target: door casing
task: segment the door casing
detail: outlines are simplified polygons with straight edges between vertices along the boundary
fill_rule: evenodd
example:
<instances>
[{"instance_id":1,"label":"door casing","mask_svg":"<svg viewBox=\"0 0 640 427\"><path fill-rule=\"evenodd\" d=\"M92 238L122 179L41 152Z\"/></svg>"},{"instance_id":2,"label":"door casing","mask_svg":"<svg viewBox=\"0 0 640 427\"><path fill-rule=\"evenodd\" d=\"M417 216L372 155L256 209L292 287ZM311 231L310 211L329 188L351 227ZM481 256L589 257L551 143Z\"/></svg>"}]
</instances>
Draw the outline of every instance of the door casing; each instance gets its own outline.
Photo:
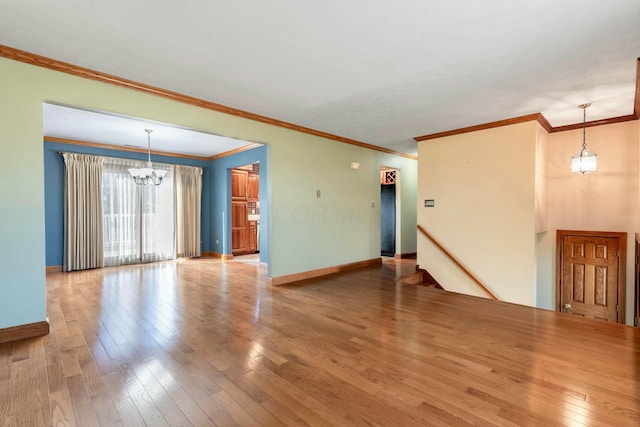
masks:
<instances>
[{"instance_id":1,"label":"door casing","mask_svg":"<svg viewBox=\"0 0 640 427\"><path fill-rule=\"evenodd\" d=\"M627 232L621 232L583 231L565 230L557 230L556 235L556 311L562 312L562 280L563 270L562 266L563 256L563 241L565 236L602 237L613 238L617 238L619 242L619 252L617 276L617 294L618 300L617 323L625 323L626 284L626 264L627 242Z\"/></svg>"},{"instance_id":2,"label":"door casing","mask_svg":"<svg viewBox=\"0 0 640 427\"><path fill-rule=\"evenodd\" d=\"M640 327L640 323L639 319L640 315L640 268L639 264L640 250L640 234L635 233L635 270L634 285L635 291L634 300L635 302L634 307L634 324L636 327Z\"/></svg>"}]
</instances>

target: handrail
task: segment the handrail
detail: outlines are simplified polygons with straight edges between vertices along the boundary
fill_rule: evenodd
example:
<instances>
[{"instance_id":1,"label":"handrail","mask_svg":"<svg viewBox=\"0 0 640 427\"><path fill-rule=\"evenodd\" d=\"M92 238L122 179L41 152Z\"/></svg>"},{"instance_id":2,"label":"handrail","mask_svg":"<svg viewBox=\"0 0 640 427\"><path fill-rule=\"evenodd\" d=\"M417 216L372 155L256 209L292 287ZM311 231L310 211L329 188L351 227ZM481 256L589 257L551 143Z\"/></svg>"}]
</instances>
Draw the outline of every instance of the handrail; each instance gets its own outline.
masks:
<instances>
[{"instance_id":1,"label":"handrail","mask_svg":"<svg viewBox=\"0 0 640 427\"><path fill-rule=\"evenodd\" d=\"M430 240L452 261L470 278L488 294L495 300L499 300L499 298L484 285L463 265L446 249L431 235L419 224L417 226L418 230Z\"/></svg>"}]
</instances>

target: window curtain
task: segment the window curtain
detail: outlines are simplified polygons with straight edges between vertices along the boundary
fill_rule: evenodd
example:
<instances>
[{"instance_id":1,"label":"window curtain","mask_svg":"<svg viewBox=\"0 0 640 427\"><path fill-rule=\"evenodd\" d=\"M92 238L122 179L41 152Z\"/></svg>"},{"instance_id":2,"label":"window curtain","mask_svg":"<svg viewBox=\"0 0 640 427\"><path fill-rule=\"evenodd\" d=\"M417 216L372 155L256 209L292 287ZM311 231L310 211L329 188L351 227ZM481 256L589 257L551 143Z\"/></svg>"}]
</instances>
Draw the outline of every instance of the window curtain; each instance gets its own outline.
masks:
<instances>
[{"instance_id":1,"label":"window curtain","mask_svg":"<svg viewBox=\"0 0 640 427\"><path fill-rule=\"evenodd\" d=\"M149 262L176 259L175 211L174 166L154 163L153 169L168 170L161 185L144 185L142 189L142 214L143 218L142 237L142 262Z\"/></svg>"},{"instance_id":2,"label":"window curtain","mask_svg":"<svg viewBox=\"0 0 640 427\"><path fill-rule=\"evenodd\" d=\"M154 168L168 171L161 185L136 185L127 169L141 166L141 162L127 159L105 158L104 164L102 189L103 209L104 265L109 266L165 260L175 258L173 165L153 163Z\"/></svg>"},{"instance_id":3,"label":"window curtain","mask_svg":"<svg viewBox=\"0 0 640 427\"><path fill-rule=\"evenodd\" d=\"M178 257L201 257L201 204L202 182L202 168L182 165L175 165L176 194L176 249Z\"/></svg>"},{"instance_id":4,"label":"window curtain","mask_svg":"<svg viewBox=\"0 0 640 427\"><path fill-rule=\"evenodd\" d=\"M103 240L101 190L102 182L103 158L91 155L71 153L63 153L65 168L64 219L64 271L71 271L103 267Z\"/></svg>"}]
</instances>

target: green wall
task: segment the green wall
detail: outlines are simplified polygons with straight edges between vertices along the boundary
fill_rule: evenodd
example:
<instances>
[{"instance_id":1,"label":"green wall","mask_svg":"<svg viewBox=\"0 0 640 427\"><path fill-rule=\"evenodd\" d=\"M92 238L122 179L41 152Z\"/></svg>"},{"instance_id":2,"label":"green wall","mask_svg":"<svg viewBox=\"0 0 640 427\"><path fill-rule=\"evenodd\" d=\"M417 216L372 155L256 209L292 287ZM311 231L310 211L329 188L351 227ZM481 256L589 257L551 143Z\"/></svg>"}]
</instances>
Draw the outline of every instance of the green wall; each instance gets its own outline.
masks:
<instances>
[{"instance_id":1,"label":"green wall","mask_svg":"<svg viewBox=\"0 0 640 427\"><path fill-rule=\"evenodd\" d=\"M409 202L402 209L402 252L415 252L415 212L417 161L369 150L172 101L162 98L0 58L0 149L3 155L0 171L0 268L3 278L0 284L0 328L45 320L45 272L44 189L42 123L42 103L46 101L82 108L111 112L170 123L193 129L271 145L267 159L271 172L267 183L269 195L269 275L273 277L378 257L380 244L379 219L379 169L381 165L397 167L402 170L401 200ZM348 168L353 160L362 165L357 172ZM316 198L316 190L321 190L321 198Z\"/></svg>"},{"instance_id":2,"label":"green wall","mask_svg":"<svg viewBox=\"0 0 640 427\"><path fill-rule=\"evenodd\" d=\"M0 65L0 148L2 152L0 174L0 276L0 328L45 320L45 287L44 207L41 99L33 94L39 90L24 79L15 63L4 61ZM7 64L10 70L4 69Z\"/></svg>"}]
</instances>

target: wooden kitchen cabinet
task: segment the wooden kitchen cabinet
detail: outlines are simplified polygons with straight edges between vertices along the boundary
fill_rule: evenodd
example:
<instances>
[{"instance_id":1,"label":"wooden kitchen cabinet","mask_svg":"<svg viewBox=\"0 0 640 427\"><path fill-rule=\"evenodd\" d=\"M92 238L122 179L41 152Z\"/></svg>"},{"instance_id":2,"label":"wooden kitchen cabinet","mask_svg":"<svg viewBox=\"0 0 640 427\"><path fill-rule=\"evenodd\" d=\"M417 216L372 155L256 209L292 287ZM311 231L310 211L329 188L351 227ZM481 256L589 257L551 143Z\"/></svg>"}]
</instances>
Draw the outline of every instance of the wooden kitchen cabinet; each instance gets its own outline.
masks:
<instances>
[{"instance_id":1,"label":"wooden kitchen cabinet","mask_svg":"<svg viewBox=\"0 0 640 427\"><path fill-rule=\"evenodd\" d=\"M248 185L248 175L249 175L247 170L233 169L231 171L232 174L231 185L232 200L242 200L246 201L247 197Z\"/></svg>"},{"instance_id":2,"label":"wooden kitchen cabinet","mask_svg":"<svg viewBox=\"0 0 640 427\"><path fill-rule=\"evenodd\" d=\"M249 173L247 180L247 201L259 201L259 175L255 173Z\"/></svg>"},{"instance_id":3,"label":"wooden kitchen cabinet","mask_svg":"<svg viewBox=\"0 0 640 427\"><path fill-rule=\"evenodd\" d=\"M248 251L251 253L255 253L257 250L257 226L256 221L249 221L248 242Z\"/></svg>"},{"instance_id":4,"label":"wooden kitchen cabinet","mask_svg":"<svg viewBox=\"0 0 640 427\"><path fill-rule=\"evenodd\" d=\"M245 169L232 169L231 184L232 206L232 255L240 255L254 253L257 251L258 230L257 221L249 221L249 212L253 215L257 215L257 203L259 200L259 174L251 172Z\"/></svg>"},{"instance_id":5,"label":"wooden kitchen cabinet","mask_svg":"<svg viewBox=\"0 0 640 427\"><path fill-rule=\"evenodd\" d=\"M237 254L245 253L248 251L249 243L249 232L247 206L247 201L232 201L232 254L236 255Z\"/></svg>"}]
</instances>

